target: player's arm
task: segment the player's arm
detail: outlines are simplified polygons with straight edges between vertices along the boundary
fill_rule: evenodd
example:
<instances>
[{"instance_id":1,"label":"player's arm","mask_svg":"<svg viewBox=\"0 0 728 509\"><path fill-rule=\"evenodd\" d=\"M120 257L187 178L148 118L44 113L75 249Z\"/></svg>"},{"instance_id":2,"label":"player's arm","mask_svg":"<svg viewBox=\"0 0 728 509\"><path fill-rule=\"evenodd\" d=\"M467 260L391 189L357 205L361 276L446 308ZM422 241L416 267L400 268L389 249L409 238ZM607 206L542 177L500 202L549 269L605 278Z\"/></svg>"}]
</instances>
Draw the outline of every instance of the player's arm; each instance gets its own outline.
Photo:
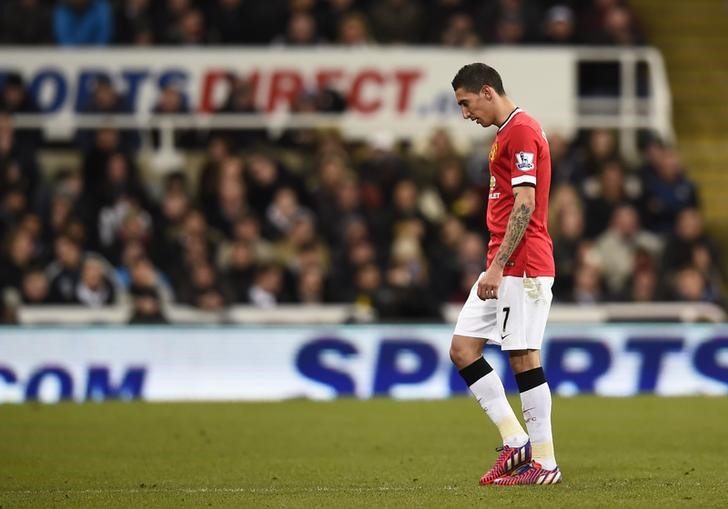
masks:
<instances>
[{"instance_id":1,"label":"player's arm","mask_svg":"<svg viewBox=\"0 0 728 509\"><path fill-rule=\"evenodd\" d=\"M509 218L503 240L494 258L483 276L479 279L477 293L482 300L497 298L498 290L503 276L503 272L510 257L521 241L527 228L535 208L535 187L528 185L513 187L514 197L514 205Z\"/></svg>"},{"instance_id":2,"label":"player's arm","mask_svg":"<svg viewBox=\"0 0 728 509\"><path fill-rule=\"evenodd\" d=\"M535 208L535 187L527 185L522 185L513 188L514 198L514 204L506 228L503 241L492 262L502 272L511 256L521 241L527 228Z\"/></svg>"}]
</instances>

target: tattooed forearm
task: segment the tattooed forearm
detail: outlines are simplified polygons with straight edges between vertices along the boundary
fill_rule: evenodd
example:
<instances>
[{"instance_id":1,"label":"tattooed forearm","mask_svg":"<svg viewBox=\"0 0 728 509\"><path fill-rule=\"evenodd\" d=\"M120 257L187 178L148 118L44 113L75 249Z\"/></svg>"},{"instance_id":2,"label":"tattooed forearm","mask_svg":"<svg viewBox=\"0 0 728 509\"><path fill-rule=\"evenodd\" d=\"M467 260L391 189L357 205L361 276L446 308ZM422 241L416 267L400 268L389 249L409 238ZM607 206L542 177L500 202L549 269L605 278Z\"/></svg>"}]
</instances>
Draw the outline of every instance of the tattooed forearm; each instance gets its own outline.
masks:
<instances>
[{"instance_id":1,"label":"tattooed forearm","mask_svg":"<svg viewBox=\"0 0 728 509\"><path fill-rule=\"evenodd\" d=\"M495 257L494 261L500 268L504 268L513 252L521 241L529 223L534 210L533 204L516 201L508 221L503 241Z\"/></svg>"}]
</instances>

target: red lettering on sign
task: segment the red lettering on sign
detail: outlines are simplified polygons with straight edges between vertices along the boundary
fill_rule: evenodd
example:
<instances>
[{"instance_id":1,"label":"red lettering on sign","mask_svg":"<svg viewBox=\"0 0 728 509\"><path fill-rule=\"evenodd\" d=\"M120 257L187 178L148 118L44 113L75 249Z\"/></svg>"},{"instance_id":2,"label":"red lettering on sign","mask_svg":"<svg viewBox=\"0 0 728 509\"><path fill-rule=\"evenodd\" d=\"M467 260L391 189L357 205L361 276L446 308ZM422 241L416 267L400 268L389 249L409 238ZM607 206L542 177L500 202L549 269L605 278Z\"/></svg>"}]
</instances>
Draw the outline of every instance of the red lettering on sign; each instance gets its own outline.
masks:
<instances>
[{"instance_id":1,"label":"red lettering on sign","mask_svg":"<svg viewBox=\"0 0 728 509\"><path fill-rule=\"evenodd\" d=\"M399 86L396 107L398 113L403 113L408 109L413 86L418 79L422 77L422 72L418 70L406 70L398 71L393 75Z\"/></svg>"},{"instance_id":2,"label":"red lettering on sign","mask_svg":"<svg viewBox=\"0 0 728 509\"><path fill-rule=\"evenodd\" d=\"M297 70L280 70L274 72L271 78L270 94L267 107L268 111L272 111L281 103L289 106L293 101L303 91L303 79Z\"/></svg>"},{"instance_id":3,"label":"red lettering on sign","mask_svg":"<svg viewBox=\"0 0 728 509\"><path fill-rule=\"evenodd\" d=\"M208 113L213 112L217 109L214 103L214 94L215 86L227 83L227 73L222 70L217 70L215 71L209 71L204 75L203 82L199 104L199 111Z\"/></svg>"},{"instance_id":4,"label":"red lettering on sign","mask_svg":"<svg viewBox=\"0 0 728 509\"><path fill-rule=\"evenodd\" d=\"M360 113L372 113L381 108L382 104L381 95L381 88L385 81L384 77L378 70L370 69L361 71L353 80L348 99L348 103L350 108ZM380 92L377 99L371 99L367 101L364 97L364 90L369 83L369 89L376 85Z\"/></svg>"},{"instance_id":5,"label":"red lettering on sign","mask_svg":"<svg viewBox=\"0 0 728 509\"><path fill-rule=\"evenodd\" d=\"M338 81L343 75L343 71L340 69L322 69L316 73L316 81L318 89L324 88L336 81Z\"/></svg>"}]
</instances>

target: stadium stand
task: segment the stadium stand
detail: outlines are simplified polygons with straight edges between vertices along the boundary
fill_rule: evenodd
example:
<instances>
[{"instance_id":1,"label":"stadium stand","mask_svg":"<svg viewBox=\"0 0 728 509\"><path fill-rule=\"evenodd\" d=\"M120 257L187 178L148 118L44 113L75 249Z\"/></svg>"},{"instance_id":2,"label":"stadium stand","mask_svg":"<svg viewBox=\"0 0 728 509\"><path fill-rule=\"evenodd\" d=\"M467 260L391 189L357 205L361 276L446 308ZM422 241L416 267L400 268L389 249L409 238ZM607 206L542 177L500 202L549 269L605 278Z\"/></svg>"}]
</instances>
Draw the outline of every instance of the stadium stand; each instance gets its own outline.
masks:
<instances>
[{"instance_id":1,"label":"stadium stand","mask_svg":"<svg viewBox=\"0 0 728 509\"><path fill-rule=\"evenodd\" d=\"M184 151L185 158L157 186L145 170L151 156L141 149L139 130L109 126L79 129L72 144L51 143L39 130L15 127L15 115L38 112L35 100L21 74L6 74L0 80L0 220L3 236L0 270L4 322L34 320L34 305L72 305L96 309L130 304L132 316L122 313L111 320L145 324L185 320L185 306L216 316L244 316L243 304L266 310L288 304L341 304L327 320L445 320L449 315L446 305L461 303L482 268L485 242L482 210L488 182L479 151L463 152L445 128L431 133L422 151L409 140L379 135L363 140L346 138L335 130L289 127L274 141L264 129L176 128L172 145ZM639 46L647 40L631 8L620 0L584 2L466 1L285 1L247 2L239 0L197 1L18 0L5 2L0 10L0 36L4 45L120 46L199 45L437 45L468 48L506 44ZM627 152L615 130L595 127L567 140L555 133L550 139L553 161L551 224L558 275L554 290L557 304L666 301L725 304L721 248L704 227L701 193L670 142L651 132L641 132L638 161ZM348 109L346 98L333 89L322 88L293 97L291 112L337 114ZM131 108L112 82L100 79L81 114L124 114ZM257 113L249 81L235 77L219 114ZM192 112L183 95L171 83L161 91L154 113L181 114ZM617 85L601 80L604 68L597 65L583 76L580 87L609 95ZM55 153L63 153L69 167L51 172L43 165ZM153 129L153 147L164 145L164 131Z\"/></svg>"}]
</instances>

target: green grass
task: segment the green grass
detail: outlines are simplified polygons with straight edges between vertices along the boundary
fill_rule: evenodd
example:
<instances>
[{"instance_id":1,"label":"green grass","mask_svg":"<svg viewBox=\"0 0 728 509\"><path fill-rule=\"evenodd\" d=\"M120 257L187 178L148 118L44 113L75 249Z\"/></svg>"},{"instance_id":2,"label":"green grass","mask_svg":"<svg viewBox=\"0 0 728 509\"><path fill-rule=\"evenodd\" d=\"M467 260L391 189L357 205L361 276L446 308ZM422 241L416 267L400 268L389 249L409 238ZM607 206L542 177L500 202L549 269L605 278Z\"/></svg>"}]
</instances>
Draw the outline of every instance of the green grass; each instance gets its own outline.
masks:
<instances>
[{"instance_id":1,"label":"green grass","mask_svg":"<svg viewBox=\"0 0 728 509\"><path fill-rule=\"evenodd\" d=\"M579 397L554 399L555 443L565 483L548 487L478 487L477 480L494 459L498 436L475 402L465 398L442 401L402 402L388 400L249 404L165 404L125 403L0 406L0 506L4 509L19 507L468 507L719 507L728 506L728 398L665 398L643 397L624 399Z\"/></svg>"}]
</instances>

